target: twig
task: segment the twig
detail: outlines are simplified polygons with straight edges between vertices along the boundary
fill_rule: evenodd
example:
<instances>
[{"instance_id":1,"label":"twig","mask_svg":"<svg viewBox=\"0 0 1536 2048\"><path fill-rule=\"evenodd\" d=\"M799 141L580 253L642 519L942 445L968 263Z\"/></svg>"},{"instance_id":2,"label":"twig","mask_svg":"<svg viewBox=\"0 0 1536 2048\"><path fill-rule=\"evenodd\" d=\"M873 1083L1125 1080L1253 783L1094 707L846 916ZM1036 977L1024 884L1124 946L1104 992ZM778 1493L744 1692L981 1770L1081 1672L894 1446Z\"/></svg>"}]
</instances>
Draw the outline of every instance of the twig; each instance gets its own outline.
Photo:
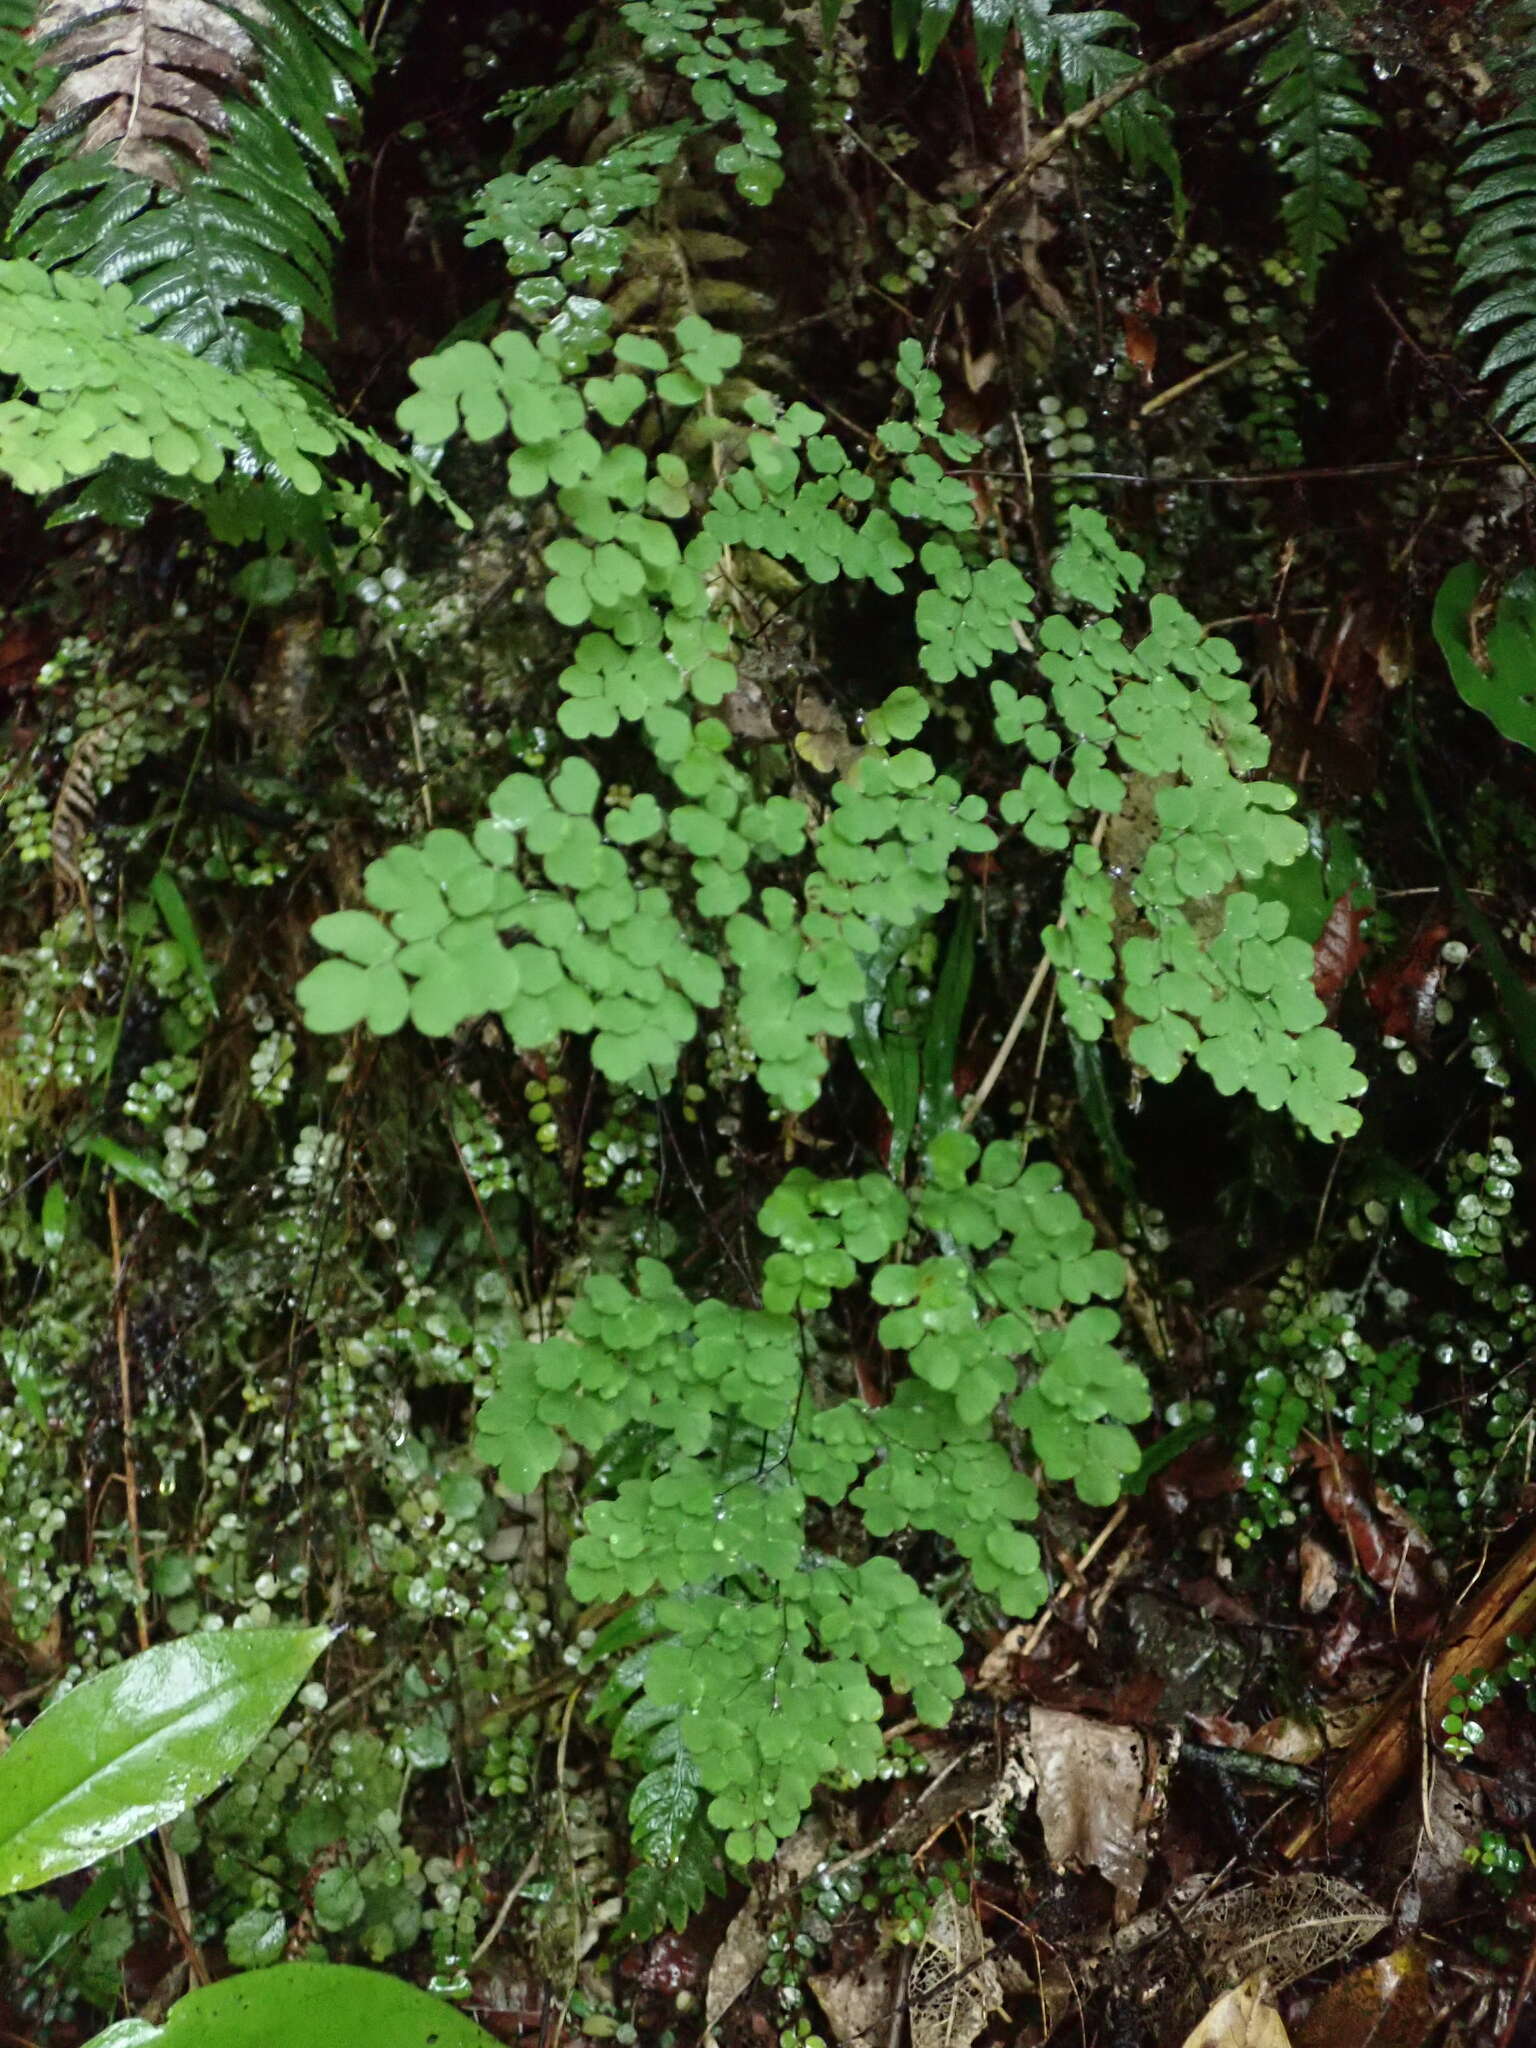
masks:
<instances>
[{"instance_id":1,"label":"twig","mask_svg":"<svg viewBox=\"0 0 1536 2048\"><path fill-rule=\"evenodd\" d=\"M970 1099L961 1119L961 1128L969 1128L996 1085L1026 1024L1051 968L1048 957L1042 955L1030 983L999 1048L981 1083Z\"/></svg>"},{"instance_id":2,"label":"twig","mask_svg":"<svg viewBox=\"0 0 1536 2048\"><path fill-rule=\"evenodd\" d=\"M824 1881L869 1859L909 1827L921 1807L961 1765L968 1753L961 1749L926 1783L911 1807L905 1811L871 1842L849 1853L813 1874L818 1881Z\"/></svg>"},{"instance_id":3,"label":"twig","mask_svg":"<svg viewBox=\"0 0 1536 2048\"><path fill-rule=\"evenodd\" d=\"M902 2026L908 2015L910 1978L914 1959L914 1952L910 1947L903 1951L898 1973L895 2004L891 2016L887 2039L887 2048L899 2048Z\"/></svg>"},{"instance_id":4,"label":"twig","mask_svg":"<svg viewBox=\"0 0 1536 2048\"><path fill-rule=\"evenodd\" d=\"M1320 726L1333 690L1345 643L1354 622L1355 615L1354 606L1349 606L1345 610L1334 639L1321 691L1314 709L1311 724L1314 730ZM1301 755L1296 776L1296 787L1303 788L1311 759L1311 745L1310 740Z\"/></svg>"},{"instance_id":5,"label":"twig","mask_svg":"<svg viewBox=\"0 0 1536 2048\"><path fill-rule=\"evenodd\" d=\"M1524 455L1499 429L1488 415L1470 399L1453 378L1428 352L1406 327L1377 287L1373 286L1370 294L1404 346L1429 370L1486 432L1498 443L1503 459L1518 466L1532 482L1536 482L1536 470Z\"/></svg>"},{"instance_id":6,"label":"twig","mask_svg":"<svg viewBox=\"0 0 1536 2048\"><path fill-rule=\"evenodd\" d=\"M577 1909L572 1918L572 1984L576 1980L581 1958L582 1911L585 1905L582 1883L574 1849L568 1806L565 1794L565 1782L568 1741L575 1708L584 1688L584 1682L572 1687L562 1716L555 1760L555 1791L560 1820L561 1833L570 1874L573 1899ZM557 2016L553 2040L556 2048L561 2035L569 2002L568 1997Z\"/></svg>"},{"instance_id":7,"label":"twig","mask_svg":"<svg viewBox=\"0 0 1536 2048\"><path fill-rule=\"evenodd\" d=\"M1328 1786L1323 1810L1302 1820L1279 1851L1289 1861L1314 1853L1325 1834L1333 1846L1345 1842L1412 1768L1415 1722L1429 1735L1449 1707L1457 1677L1495 1665L1504 1654L1506 1637L1528 1630L1536 1613L1536 1534L1531 1536L1486 1586L1466 1596L1442 1634L1438 1650L1427 1655L1429 1671L1427 1689L1418 1670L1405 1677L1374 1718L1354 1739L1337 1775Z\"/></svg>"},{"instance_id":8,"label":"twig","mask_svg":"<svg viewBox=\"0 0 1536 2048\"><path fill-rule=\"evenodd\" d=\"M1057 1612L1063 1595L1074 1582L1070 1576L1064 1579L1043 1609L1015 1654L1021 1659L1028 1659L1032 1655ZM1083 1552L1075 1567L1076 1582L1080 1583L1091 1564L1125 1518L1129 1509L1129 1500L1122 1500Z\"/></svg>"},{"instance_id":9,"label":"twig","mask_svg":"<svg viewBox=\"0 0 1536 2048\"><path fill-rule=\"evenodd\" d=\"M1104 481L1151 489L1160 493L1175 489L1261 487L1333 481L1349 482L1357 479L1437 469L1501 466L1509 459L1502 454L1420 456L1366 463L1266 470L1157 474L1092 470L1051 469L1052 482ZM1026 477L1027 471L974 466L958 466L953 473L962 476L979 473L996 480ZM1259 615L1242 613L1236 622ZM1291 616L1306 616L1306 610Z\"/></svg>"},{"instance_id":10,"label":"twig","mask_svg":"<svg viewBox=\"0 0 1536 2048\"><path fill-rule=\"evenodd\" d=\"M1140 408L1140 418L1149 418L1173 405L1204 383L1247 360L1253 351L1245 347L1234 352L1193 372L1146 401Z\"/></svg>"},{"instance_id":11,"label":"twig","mask_svg":"<svg viewBox=\"0 0 1536 2048\"><path fill-rule=\"evenodd\" d=\"M1526 2006L1536 1974L1536 1936L1533 1936L1505 2025L1500 2035L1497 2048L1513 2048L1521 2015Z\"/></svg>"},{"instance_id":12,"label":"twig","mask_svg":"<svg viewBox=\"0 0 1536 2048\"><path fill-rule=\"evenodd\" d=\"M134 1445L129 1328L116 1181L108 1181L107 1197L113 1284L113 1319L118 1365L124 1481L131 1564L134 1587L134 1612L139 1651L148 1650L147 1595L139 1515L138 1490Z\"/></svg>"},{"instance_id":13,"label":"twig","mask_svg":"<svg viewBox=\"0 0 1536 2048\"><path fill-rule=\"evenodd\" d=\"M113 1286L113 1324L118 1363L124 1485L134 1597L135 1630L141 1654L150 1647L134 1436L129 1324L118 1199L116 1181L108 1180L107 1199ZM185 1955L192 1983L209 1984L211 1978L191 1930L191 1901L184 1861L171 1842L169 1825L157 1830L169 1883L168 1915Z\"/></svg>"},{"instance_id":14,"label":"twig","mask_svg":"<svg viewBox=\"0 0 1536 2048\"><path fill-rule=\"evenodd\" d=\"M490 1928L470 1957L469 1968L477 1966L500 1936L517 1898L536 1873L541 1859L542 1849L541 1845L535 1848L504 1897Z\"/></svg>"},{"instance_id":15,"label":"twig","mask_svg":"<svg viewBox=\"0 0 1536 2048\"><path fill-rule=\"evenodd\" d=\"M961 1119L961 1129L968 1129L997 1084L1037 1000L1050 969L1048 956L1043 955L1004 1038L980 1085L971 1097ZM1108 813L1101 813L1089 843L1095 851L1101 845L1109 820Z\"/></svg>"},{"instance_id":16,"label":"twig","mask_svg":"<svg viewBox=\"0 0 1536 2048\"><path fill-rule=\"evenodd\" d=\"M936 352L939 333L978 246L993 230L1014 199L1061 148L1101 120L1119 104L1164 77L1192 65L1268 27L1293 12L1299 0L1267 0L1264 5L1217 31L1177 48L1121 80L1074 111L1038 140L1015 169L1005 174L986 199L948 271L928 320L928 359Z\"/></svg>"}]
</instances>

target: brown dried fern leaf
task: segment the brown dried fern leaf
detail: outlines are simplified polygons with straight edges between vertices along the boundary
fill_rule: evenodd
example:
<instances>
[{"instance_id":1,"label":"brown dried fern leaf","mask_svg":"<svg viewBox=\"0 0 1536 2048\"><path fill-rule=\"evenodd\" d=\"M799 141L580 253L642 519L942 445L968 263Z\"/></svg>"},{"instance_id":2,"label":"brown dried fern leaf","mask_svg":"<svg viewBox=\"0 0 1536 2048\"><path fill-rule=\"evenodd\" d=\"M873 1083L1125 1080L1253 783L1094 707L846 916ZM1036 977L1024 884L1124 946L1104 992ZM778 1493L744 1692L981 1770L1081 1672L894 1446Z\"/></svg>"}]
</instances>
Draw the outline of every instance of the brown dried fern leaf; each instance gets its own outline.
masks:
<instances>
[{"instance_id":1,"label":"brown dried fern leaf","mask_svg":"<svg viewBox=\"0 0 1536 2048\"><path fill-rule=\"evenodd\" d=\"M47 0L31 33L42 59L63 74L44 109L45 117L60 122L83 120L76 153L106 152L119 168L174 189L190 166L207 167L211 140L228 127L222 94L244 88L256 68L258 49L241 21L211 0L110 0L105 8L92 0Z\"/></svg>"},{"instance_id":2,"label":"brown dried fern leaf","mask_svg":"<svg viewBox=\"0 0 1536 2048\"><path fill-rule=\"evenodd\" d=\"M131 713L121 710L77 737L54 801L50 830L55 918L62 916L72 898L81 904L90 919L89 889L79 863L79 852L92 831L100 786L108 775Z\"/></svg>"}]
</instances>

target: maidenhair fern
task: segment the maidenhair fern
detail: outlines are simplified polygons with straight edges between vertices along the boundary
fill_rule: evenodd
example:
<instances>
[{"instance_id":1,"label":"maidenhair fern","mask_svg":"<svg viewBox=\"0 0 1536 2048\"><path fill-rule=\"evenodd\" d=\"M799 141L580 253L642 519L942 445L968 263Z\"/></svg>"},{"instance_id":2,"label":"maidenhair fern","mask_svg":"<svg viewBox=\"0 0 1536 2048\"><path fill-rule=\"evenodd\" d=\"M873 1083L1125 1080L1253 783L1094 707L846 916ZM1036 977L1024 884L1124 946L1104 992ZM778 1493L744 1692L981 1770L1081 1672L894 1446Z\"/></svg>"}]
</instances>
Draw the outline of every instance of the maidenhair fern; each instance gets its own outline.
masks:
<instances>
[{"instance_id":1,"label":"maidenhair fern","mask_svg":"<svg viewBox=\"0 0 1536 2048\"><path fill-rule=\"evenodd\" d=\"M732 1294L688 1286L657 1256L583 1271L554 1329L504 1343L480 1412L478 1446L511 1494L530 1492L577 1447L594 1460L568 1573L577 1599L620 1607L632 1659L608 1704L637 1763L635 1928L686 1912L712 1878L712 1828L738 1862L772 1853L825 1779L859 1780L879 1763L883 1687L938 1724L961 1692L960 1641L917 1581L874 1545L916 1530L947 1544L999 1610L1023 1617L1044 1599L1035 1475L1107 1506L1134 1465L1149 1390L1120 1345L1121 1269L1050 1162L1006 1119L966 1129L952 1072L970 966L946 967L920 1069L904 1068L896 1019L918 947L971 946L964 865L1022 839L1058 890L1033 935L1079 1040L1114 1030L1132 1064L1166 1082L1188 1061L1326 1139L1351 1132L1360 1081L1312 988L1312 951L1250 884L1305 851L1232 650L1161 593L1094 511L1070 513L1044 598L981 534L968 471L981 444L945 426L939 381L912 339L897 354L895 412L858 441L743 375L744 343L691 305L648 301L644 331L627 327L617 292L635 224L702 141L741 196L766 204L778 179L773 28L687 0L625 0L618 13L641 50L685 76L702 119L609 140L597 163L510 173L482 193L472 238L502 243L515 284L508 330L416 362L399 427L430 460L460 437L504 448L508 494L532 511L545 611L564 643L547 771L500 779L472 830L435 829L370 864L362 897L315 924L324 958L297 989L312 1029L449 1036L486 1015L527 1055L579 1043L603 1082L657 1098L717 1055L787 1123L815 1109L840 1043L905 1127L841 1175L792 1166L754 1204L759 1246ZM304 494L344 432L289 374L257 363L278 329L324 310L328 114L358 70L355 17L337 4L276 5L189 53L166 39L165 0L106 10L97 76L76 0L51 0L45 16L76 81L29 146L18 234L40 259L0 265L0 364L18 383L0 414L0 463L38 492L128 461L207 493L244 450ZM731 714L754 587L838 586L910 616L910 667L825 756L741 745ZM978 16L987 62L1017 26L1034 85L1075 105L1128 73L1119 16L1016 1ZM1009 766L1002 787L972 788L938 709L949 690L990 711ZM890 1399L875 1406L845 1347L862 1325L890 1363ZM130 31L158 78L142 104L118 89ZM215 50L257 86L252 108L214 93ZM830 1508L862 1529L859 1563L832 1553ZM1155 117L1110 139L1165 162ZM274 121L261 181L231 185Z\"/></svg>"},{"instance_id":2,"label":"maidenhair fern","mask_svg":"<svg viewBox=\"0 0 1536 2048\"><path fill-rule=\"evenodd\" d=\"M337 225L324 189L341 183L342 164L332 126L367 76L368 61L352 0L267 0L257 9L209 3L189 11L172 0L120 0L102 10L84 0L44 0L31 38L36 61L57 77L38 126L11 159L10 174L23 187L9 226L13 251L46 267L126 284L161 337L233 368L249 361L291 363L293 351L277 334L329 319L329 248Z\"/></svg>"},{"instance_id":3,"label":"maidenhair fern","mask_svg":"<svg viewBox=\"0 0 1536 2048\"><path fill-rule=\"evenodd\" d=\"M965 476L979 444L944 427L939 383L913 340L898 353L899 410L856 448L806 403L784 404L742 377L743 342L693 311L620 332L601 291L620 273L632 214L653 203L680 142L668 131L613 145L601 166L515 174L485 193L475 236L504 241L527 330L462 341L415 365L399 423L424 454L461 436L506 446L509 493L545 509L543 604L571 642L556 684L556 763L503 779L471 834L439 828L366 869L364 899L315 925L328 954L297 990L312 1028L448 1035L489 1012L524 1053L583 1039L610 1084L660 1096L701 1060L708 1027L779 1112L811 1111L841 1040L895 1108L897 962L952 913L965 857L994 854L1006 829L1060 862L1061 906L1039 934L1071 1030L1088 1039L1115 1024L1133 1062L1167 1080L1189 1059L1326 1137L1353 1129L1359 1079L1311 987L1312 953L1246 885L1305 850L1232 652L1165 595L1141 609L1142 565L1092 512L1073 512L1045 608L1015 564L986 550ZM1029 1467L1095 1505L1113 1502L1139 1453L1131 1430L1151 1409L1143 1376L1119 1348L1122 1273L1050 1163L1007 1130L986 1142L962 1128L949 1065L905 1087L906 1125L887 1165L831 1178L793 1166L756 1208L763 1255L739 1296L690 1290L655 1256L584 1275L556 1329L505 1345L480 1416L478 1445L510 1494L530 1492L577 1446L597 1471L567 1567L578 1600L621 1607L630 1656L608 1702L641 1775L632 1816L641 1857L628 1923L638 1932L687 1915L712 1877L711 1828L738 1862L772 1853L823 1780L857 1781L878 1765L883 1687L938 1724L960 1692L959 1643L934 1602L889 1555L851 1564L825 1547L826 1509L847 1505L875 1544L916 1529L943 1540L1004 1613L1028 1615L1045 1596ZM915 675L869 706L814 797L783 755L741 748L734 732L740 566L768 562L785 587L864 586L911 607ZM920 741L941 691L982 677L1015 777L994 804ZM838 1332L871 1320L894 1382L884 1407L865 1399ZM945 972L950 1060L969 978ZM604 743L623 735L623 785L604 783Z\"/></svg>"},{"instance_id":4,"label":"maidenhair fern","mask_svg":"<svg viewBox=\"0 0 1536 2048\"><path fill-rule=\"evenodd\" d=\"M322 477L316 461L335 452L340 436L300 384L276 371L251 367L237 373L192 356L148 331L152 318L120 283L109 287L22 261L0 261L0 369L15 382L0 409L0 468L21 490L39 496L119 462L133 463L193 495L218 483L233 458L250 450L289 490L305 498L320 492Z\"/></svg>"},{"instance_id":5,"label":"maidenhair fern","mask_svg":"<svg viewBox=\"0 0 1536 2048\"><path fill-rule=\"evenodd\" d=\"M1325 259L1346 238L1350 221L1365 205L1365 189L1356 173L1367 163L1369 151L1361 131L1379 124L1379 117L1365 102L1362 68L1347 48L1345 21L1336 5L1305 5L1298 21L1268 48L1258 66L1258 81L1266 92L1259 112L1271 156L1285 188L1280 208L1306 297L1314 296Z\"/></svg>"}]
</instances>

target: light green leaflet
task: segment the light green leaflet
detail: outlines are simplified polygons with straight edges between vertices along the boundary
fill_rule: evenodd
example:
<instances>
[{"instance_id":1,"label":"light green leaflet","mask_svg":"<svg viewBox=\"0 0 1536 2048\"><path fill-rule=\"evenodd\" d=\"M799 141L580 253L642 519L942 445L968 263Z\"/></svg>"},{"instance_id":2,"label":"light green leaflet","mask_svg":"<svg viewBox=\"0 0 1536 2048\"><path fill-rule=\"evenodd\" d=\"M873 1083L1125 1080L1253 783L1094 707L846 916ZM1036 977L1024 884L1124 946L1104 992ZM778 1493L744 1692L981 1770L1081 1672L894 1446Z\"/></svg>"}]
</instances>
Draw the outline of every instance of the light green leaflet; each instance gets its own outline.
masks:
<instances>
[{"instance_id":1,"label":"light green leaflet","mask_svg":"<svg viewBox=\"0 0 1536 2048\"><path fill-rule=\"evenodd\" d=\"M88 2048L275 2048L351 2048L366 2042L369 2048L486 2048L492 2038L444 2002L380 1972L338 1965L292 1963L252 1972L192 1992L178 2002L162 2028L137 2020L123 2021L95 2037Z\"/></svg>"}]
</instances>

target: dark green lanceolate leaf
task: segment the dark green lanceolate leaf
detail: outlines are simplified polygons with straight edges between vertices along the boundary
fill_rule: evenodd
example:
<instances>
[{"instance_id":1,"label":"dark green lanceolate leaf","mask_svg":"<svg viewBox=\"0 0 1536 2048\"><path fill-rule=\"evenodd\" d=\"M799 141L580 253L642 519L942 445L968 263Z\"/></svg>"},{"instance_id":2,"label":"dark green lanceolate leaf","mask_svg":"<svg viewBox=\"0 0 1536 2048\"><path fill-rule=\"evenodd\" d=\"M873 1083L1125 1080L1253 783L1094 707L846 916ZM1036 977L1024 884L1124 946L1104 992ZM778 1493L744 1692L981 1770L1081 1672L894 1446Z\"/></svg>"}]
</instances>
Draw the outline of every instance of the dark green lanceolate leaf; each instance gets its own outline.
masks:
<instances>
[{"instance_id":1,"label":"dark green lanceolate leaf","mask_svg":"<svg viewBox=\"0 0 1536 2048\"><path fill-rule=\"evenodd\" d=\"M176 2004L162 2028L127 2021L94 2038L91 2048L217 2048L349 2048L482 2048L493 2038L444 2002L378 1971L331 1964L289 1963L251 1972L189 1993Z\"/></svg>"},{"instance_id":2,"label":"dark green lanceolate leaf","mask_svg":"<svg viewBox=\"0 0 1536 2048\"><path fill-rule=\"evenodd\" d=\"M915 38L920 68L927 69L957 11L958 0L891 0L891 23L893 46L898 57L904 57L912 47Z\"/></svg>"},{"instance_id":3,"label":"dark green lanceolate leaf","mask_svg":"<svg viewBox=\"0 0 1536 2048\"><path fill-rule=\"evenodd\" d=\"M705 1820L702 1799L671 1863L637 1862L625 1882L625 1913L617 1931L619 1940L647 1939L668 1926L680 1934L711 1895L723 1896L726 1887L718 1837Z\"/></svg>"},{"instance_id":4,"label":"dark green lanceolate leaf","mask_svg":"<svg viewBox=\"0 0 1536 2048\"><path fill-rule=\"evenodd\" d=\"M1270 867L1251 884L1251 893L1261 902L1277 902L1286 906L1289 934L1314 947L1322 935L1333 908L1346 893L1363 916L1374 912L1375 888L1348 822L1334 818L1325 825L1317 813L1307 818L1307 851L1289 866Z\"/></svg>"},{"instance_id":5,"label":"dark green lanceolate leaf","mask_svg":"<svg viewBox=\"0 0 1536 2048\"><path fill-rule=\"evenodd\" d=\"M161 868L150 882L150 893L172 939L181 952L188 971L212 1007L216 1004L212 980L188 906L178 886L168 871Z\"/></svg>"},{"instance_id":6,"label":"dark green lanceolate leaf","mask_svg":"<svg viewBox=\"0 0 1536 2048\"><path fill-rule=\"evenodd\" d=\"M880 954L867 964L867 999L856 1010L848 1042L855 1063L891 1119L891 1139L887 1164L893 1177L899 1177L914 1128L920 1092L921 1057L917 1036L907 1009L908 978L896 964L911 935L903 930L887 941Z\"/></svg>"},{"instance_id":7,"label":"dark green lanceolate leaf","mask_svg":"<svg viewBox=\"0 0 1536 2048\"><path fill-rule=\"evenodd\" d=\"M1134 1222L1139 1208L1132 1163L1119 1134L1115 1117L1115 1108L1105 1076L1103 1047L1101 1041L1087 1042L1068 1032L1068 1039L1073 1065L1078 1104L1101 1149L1127 1205L1129 1219Z\"/></svg>"},{"instance_id":8,"label":"dark green lanceolate leaf","mask_svg":"<svg viewBox=\"0 0 1536 2048\"><path fill-rule=\"evenodd\" d=\"M274 1628L203 1634L155 1647L81 1683L41 1714L0 1758L0 1896L46 1883L116 1852L193 1805L237 1769L276 1720L331 1637L329 1629Z\"/></svg>"},{"instance_id":9,"label":"dark green lanceolate leaf","mask_svg":"<svg viewBox=\"0 0 1536 2048\"><path fill-rule=\"evenodd\" d=\"M921 1052L921 1090L918 1106L918 1142L925 1149L959 1118L954 1079L959 1040L975 966L977 918L974 896L964 895L944 954L931 1004Z\"/></svg>"},{"instance_id":10,"label":"dark green lanceolate leaf","mask_svg":"<svg viewBox=\"0 0 1536 2048\"><path fill-rule=\"evenodd\" d=\"M100 1134L92 1134L80 1140L76 1148L80 1152L95 1158L120 1178L130 1183L177 1214L187 1216L189 1212L179 1192L156 1163Z\"/></svg>"},{"instance_id":11,"label":"dark green lanceolate leaf","mask_svg":"<svg viewBox=\"0 0 1536 2048\"><path fill-rule=\"evenodd\" d=\"M710 1893L723 1894L725 1883L719 1840L704 1816L704 1795L694 1761L684 1742L676 1711L642 1696L626 1712L615 1741L615 1754L633 1756L646 1767L631 1797L629 1812L633 1846L641 1860L626 1882L626 1910L622 1927L625 1938L644 1938L670 1924L680 1932Z\"/></svg>"},{"instance_id":12,"label":"dark green lanceolate leaf","mask_svg":"<svg viewBox=\"0 0 1536 2048\"><path fill-rule=\"evenodd\" d=\"M1412 705L1405 727L1410 778L1416 800L1432 842L1444 866L1448 882L1464 922L1479 947L1486 969L1498 992L1502 1009L1526 1071L1536 1077L1536 999L1512 964L1499 933L1475 897L1469 893L1449 855L1419 767Z\"/></svg>"},{"instance_id":13,"label":"dark green lanceolate leaf","mask_svg":"<svg viewBox=\"0 0 1536 2048\"><path fill-rule=\"evenodd\" d=\"M1527 570L1516 576L1502 592L1475 653L1472 640L1472 616L1478 605L1481 576L1476 564L1468 562L1451 571L1439 588L1433 612L1433 630L1462 701L1489 719L1504 737L1524 747L1536 748L1536 575Z\"/></svg>"},{"instance_id":14,"label":"dark green lanceolate leaf","mask_svg":"<svg viewBox=\"0 0 1536 2048\"><path fill-rule=\"evenodd\" d=\"M1479 1248L1475 1234L1464 1238L1434 1220L1433 1212L1442 1198L1421 1177L1383 1153L1363 1175L1360 1191L1362 1198L1372 1196L1394 1203L1406 1229L1420 1242L1456 1260L1477 1257Z\"/></svg>"}]
</instances>

